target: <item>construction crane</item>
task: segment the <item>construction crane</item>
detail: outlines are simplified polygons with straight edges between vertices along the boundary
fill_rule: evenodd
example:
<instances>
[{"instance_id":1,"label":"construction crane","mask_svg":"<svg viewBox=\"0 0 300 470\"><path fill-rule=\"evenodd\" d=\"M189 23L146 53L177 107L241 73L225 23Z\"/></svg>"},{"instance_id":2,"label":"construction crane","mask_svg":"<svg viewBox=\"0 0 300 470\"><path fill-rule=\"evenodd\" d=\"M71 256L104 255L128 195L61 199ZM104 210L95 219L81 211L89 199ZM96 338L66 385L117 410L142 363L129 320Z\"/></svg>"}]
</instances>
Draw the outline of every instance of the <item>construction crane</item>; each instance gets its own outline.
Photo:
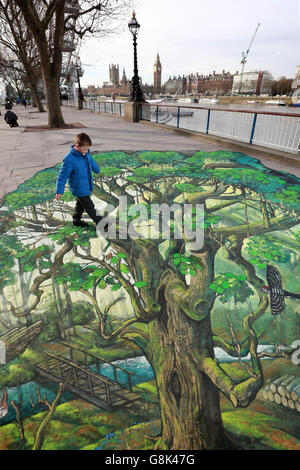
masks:
<instances>
[{"instance_id":1,"label":"construction crane","mask_svg":"<svg viewBox=\"0 0 300 470\"><path fill-rule=\"evenodd\" d=\"M244 69L247 57L249 53L251 47L253 43L257 32L260 25L260 23L258 23L258 24L255 31L248 48L246 52L242 52L242 58L241 62L242 66L240 77L241 75L240 81L239 88L238 92L240 93L241 92Z\"/></svg>"}]
</instances>

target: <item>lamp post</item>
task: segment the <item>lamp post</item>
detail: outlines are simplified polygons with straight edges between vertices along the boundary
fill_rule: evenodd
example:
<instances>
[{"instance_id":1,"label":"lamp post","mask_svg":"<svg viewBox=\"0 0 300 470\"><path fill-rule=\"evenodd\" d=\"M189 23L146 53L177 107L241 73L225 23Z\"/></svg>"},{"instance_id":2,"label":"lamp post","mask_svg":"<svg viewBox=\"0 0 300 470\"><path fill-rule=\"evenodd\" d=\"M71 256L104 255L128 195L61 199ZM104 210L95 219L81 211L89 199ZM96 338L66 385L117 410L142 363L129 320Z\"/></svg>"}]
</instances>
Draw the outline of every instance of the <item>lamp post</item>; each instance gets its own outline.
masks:
<instances>
[{"instance_id":1,"label":"lamp post","mask_svg":"<svg viewBox=\"0 0 300 470\"><path fill-rule=\"evenodd\" d=\"M131 82L131 91L130 96L128 101L135 102L145 102L143 92L140 86L140 79L138 75L137 54L137 35L139 31L140 26L136 19L135 12L133 12L132 18L128 24L129 29L133 36L134 56L134 75Z\"/></svg>"},{"instance_id":2,"label":"lamp post","mask_svg":"<svg viewBox=\"0 0 300 470\"><path fill-rule=\"evenodd\" d=\"M75 68L77 74L78 90L78 110L82 110L82 101L84 101L84 99L80 83L80 74L79 72L81 68L81 66L77 58L73 63L73 67Z\"/></svg>"}]
</instances>

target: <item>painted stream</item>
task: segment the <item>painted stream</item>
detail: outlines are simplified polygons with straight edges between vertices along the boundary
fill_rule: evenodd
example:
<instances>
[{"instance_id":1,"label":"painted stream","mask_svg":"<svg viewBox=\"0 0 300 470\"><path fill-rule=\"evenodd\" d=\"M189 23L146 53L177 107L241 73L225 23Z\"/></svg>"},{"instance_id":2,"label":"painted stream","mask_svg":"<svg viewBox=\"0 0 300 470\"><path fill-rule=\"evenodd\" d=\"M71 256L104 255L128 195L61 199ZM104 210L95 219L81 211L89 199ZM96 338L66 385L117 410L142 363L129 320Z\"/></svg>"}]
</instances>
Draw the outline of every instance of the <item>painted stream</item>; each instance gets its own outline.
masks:
<instances>
[{"instance_id":1,"label":"painted stream","mask_svg":"<svg viewBox=\"0 0 300 470\"><path fill-rule=\"evenodd\" d=\"M20 414L23 419L46 409L44 405L39 405L32 408L30 397L32 398L33 403L37 403L37 397L36 382L33 381L22 384L18 387L7 388L8 400L8 412L5 417L0 418L0 426L11 422L15 421L16 417L15 410L11 404L12 399L20 406ZM152 367L144 356L140 356L123 360L114 361L113 363L135 374L132 378L132 385L134 386L140 383L148 381L154 378L154 373ZM51 382L45 382L39 385L41 398L44 399L44 393L50 403L53 401L58 391L58 385ZM232 357L220 348L214 348L215 356L218 361L225 363L237 361L237 358ZM108 378L114 380L114 373L113 368L110 364L101 365L101 374ZM118 382L127 387L128 382L127 375L124 371L118 370L117 374ZM76 398L75 394L66 390L60 400L60 404L67 402ZM267 352L272 353L275 349L273 345L258 345L258 352ZM245 361L250 361L250 354L241 360ZM90 368L96 371L96 366L91 365Z\"/></svg>"}]
</instances>

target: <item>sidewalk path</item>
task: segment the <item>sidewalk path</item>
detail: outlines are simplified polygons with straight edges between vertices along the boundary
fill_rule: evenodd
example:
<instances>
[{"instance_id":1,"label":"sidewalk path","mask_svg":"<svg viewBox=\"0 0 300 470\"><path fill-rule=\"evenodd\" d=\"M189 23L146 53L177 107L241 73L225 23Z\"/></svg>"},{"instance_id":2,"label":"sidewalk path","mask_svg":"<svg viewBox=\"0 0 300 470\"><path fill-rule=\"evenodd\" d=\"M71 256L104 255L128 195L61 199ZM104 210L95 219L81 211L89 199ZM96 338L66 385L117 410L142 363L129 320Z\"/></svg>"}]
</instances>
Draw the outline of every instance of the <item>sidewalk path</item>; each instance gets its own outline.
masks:
<instances>
[{"instance_id":1,"label":"sidewalk path","mask_svg":"<svg viewBox=\"0 0 300 470\"><path fill-rule=\"evenodd\" d=\"M81 122L86 127L75 129L64 129L33 132L24 132L26 126L37 126L47 124L47 113L39 113L29 105L26 109L21 105L14 105L13 110L19 117L19 128L9 128L3 118L5 111L4 106L0 107L1 114L0 119L0 198L14 190L24 181L40 170L53 166L62 161L74 139L75 135L80 132L85 132L91 136L93 143L92 151L104 152L114 150L134 151L141 150L200 150L213 151L223 149L228 149L228 144L213 143L208 141L204 137L195 138L141 123L127 123L121 117L95 113L85 110L79 111L73 108L62 107L66 123ZM259 158L268 167L280 170L285 170L300 177L300 169L289 163L284 166L281 162L265 158ZM249 155L256 157L256 152L245 152Z\"/></svg>"}]
</instances>

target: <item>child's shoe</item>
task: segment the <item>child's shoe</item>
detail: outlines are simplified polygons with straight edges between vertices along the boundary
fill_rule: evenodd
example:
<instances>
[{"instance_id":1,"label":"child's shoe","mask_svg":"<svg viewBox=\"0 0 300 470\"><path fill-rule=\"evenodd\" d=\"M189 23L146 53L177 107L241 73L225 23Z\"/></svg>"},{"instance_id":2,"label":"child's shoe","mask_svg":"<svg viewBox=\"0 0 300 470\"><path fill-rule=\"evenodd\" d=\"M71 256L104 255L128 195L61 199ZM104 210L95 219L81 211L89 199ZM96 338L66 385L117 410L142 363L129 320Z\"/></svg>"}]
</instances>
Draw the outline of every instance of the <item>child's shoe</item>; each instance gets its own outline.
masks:
<instances>
[{"instance_id":1,"label":"child's shoe","mask_svg":"<svg viewBox=\"0 0 300 470\"><path fill-rule=\"evenodd\" d=\"M87 223L81 220L73 220L73 224L74 226L83 227L89 227L91 226Z\"/></svg>"}]
</instances>

